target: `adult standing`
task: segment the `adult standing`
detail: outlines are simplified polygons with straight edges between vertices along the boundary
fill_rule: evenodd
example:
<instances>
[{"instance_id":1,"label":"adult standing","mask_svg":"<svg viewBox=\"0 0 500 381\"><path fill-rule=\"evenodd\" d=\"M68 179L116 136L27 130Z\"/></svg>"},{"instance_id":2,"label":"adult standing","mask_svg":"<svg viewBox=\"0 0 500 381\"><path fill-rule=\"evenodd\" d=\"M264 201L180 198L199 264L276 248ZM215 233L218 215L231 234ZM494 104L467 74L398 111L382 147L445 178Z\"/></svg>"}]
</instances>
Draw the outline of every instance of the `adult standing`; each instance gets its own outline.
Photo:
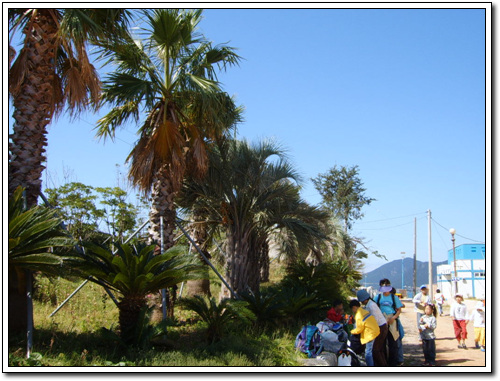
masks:
<instances>
[{"instance_id":1,"label":"adult standing","mask_svg":"<svg viewBox=\"0 0 500 381\"><path fill-rule=\"evenodd\" d=\"M413 301L414 305L414 312L415 310L417 317L416 315L417 329L418 329L420 325L420 319L423 315L424 313L424 309L427 304L431 303L430 297L428 289L426 285L422 285L421 287L420 285L420 292L416 294L412 301Z\"/></svg>"},{"instance_id":2,"label":"adult standing","mask_svg":"<svg viewBox=\"0 0 500 381\"><path fill-rule=\"evenodd\" d=\"M381 366L387 366L386 354L386 350L385 345L388 332L388 328L386 319L380 309L377 305L370 297L370 296L366 290L362 289L357 292L357 299L363 306L367 310L374 316L376 320L380 330L380 334L376 338L373 345L373 355L374 365L378 367Z\"/></svg>"},{"instance_id":3,"label":"adult standing","mask_svg":"<svg viewBox=\"0 0 500 381\"><path fill-rule=\"evenodd\" d=\"M398 354L399 350L399 342L400 334L397 320L401 312L402 304L398 296L392 294L392 287L390 281L387 279L383 279L378 283L380 284L379 293L374 299L386 319L388 328L388 333L386 339L388 350L388 355L387 362L389 366L396 366L400 363Z\"/></svg>"},{"instance_id":4,"label":"adult standing","mask_svg":"<svg viewBox=\"0 0 500 381\"><path fill-rule=\"evenodd\" d=\"M467 306L463 302L463 296L457 293L455 296L455 303L453 303L450 309L450 315L452 319L455 336L458 342L458 348L468 349L467 348L465 343L465 339L467 338L467 331L466 326L468 322L467 317Z\"/></svg>"}]
</instances>

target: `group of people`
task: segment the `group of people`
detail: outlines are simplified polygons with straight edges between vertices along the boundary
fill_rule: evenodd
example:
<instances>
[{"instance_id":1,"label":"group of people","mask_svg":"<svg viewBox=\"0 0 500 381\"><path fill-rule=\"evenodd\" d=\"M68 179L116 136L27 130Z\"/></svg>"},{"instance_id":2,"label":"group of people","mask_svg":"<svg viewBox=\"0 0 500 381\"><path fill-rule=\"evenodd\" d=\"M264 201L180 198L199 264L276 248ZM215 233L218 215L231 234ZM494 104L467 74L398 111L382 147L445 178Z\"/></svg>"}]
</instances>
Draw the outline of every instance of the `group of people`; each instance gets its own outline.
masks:
<instances>
[{"instance_id":1,"label":"group of people","mask_svg":"<svg viewBox=\"0 0 500 381\"><path fill-rule=\"evenodd\" d=\"M399 318L401 311L405 306L396 294L395 290L388 279L382 279L379 283L379 293L372 298L366 289L357 290L356 298L350 301L349 306L353 314L351 320L353 327L350 331L350 335L359 335L361 344L365 346L365 360L367 366L399 366L403 364L403 350L402 339L404 335L404 329ZM416 314L416 320L424 355L424 366L435 366L436 360L435 330L437 326L437 315L443 316L443 306L445 299L438 288L433 300L426 285L422 285L419 291L412 300ZM467 338L467 323L472 320L474 324L475 347L485 351L485 327L484 300L478 302L471 314L467 314L467 309L461 294L456 294L454 303L450 309L456 339L458 340L458 348L466 349L465 339ZM327 314L327 318L333 321L338 322L345 318L342 301L336 300Z\"/></svg>"}]
</instances>

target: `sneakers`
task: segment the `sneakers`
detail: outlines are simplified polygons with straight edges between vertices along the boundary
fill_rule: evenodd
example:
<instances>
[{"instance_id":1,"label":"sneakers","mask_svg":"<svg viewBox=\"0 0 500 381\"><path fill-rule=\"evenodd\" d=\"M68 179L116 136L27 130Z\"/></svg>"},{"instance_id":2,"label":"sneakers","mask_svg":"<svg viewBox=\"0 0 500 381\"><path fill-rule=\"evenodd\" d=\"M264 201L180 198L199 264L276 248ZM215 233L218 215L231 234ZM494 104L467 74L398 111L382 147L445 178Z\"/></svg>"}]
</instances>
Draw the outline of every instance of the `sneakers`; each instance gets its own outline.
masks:
<instances>
[{"instance_id":1,"label":"sneakers","mask_svg":"<svg viewBox=\"0 0 500 381\"><path fill-rule=\"evenodd\" d=\"M485 352L485 347L481 347L481 351L484 352Z\"/></svg>"},{"instance_id":2,"label":"sneakers","mask_svg":"<svg viewBox=\"0 0 500 381\"><path fill-rule=\"evenodd\" d=\"M460 349L467 349L467 348L466 344L459 344L458 347Z\"/></svg>"}]
</instances>

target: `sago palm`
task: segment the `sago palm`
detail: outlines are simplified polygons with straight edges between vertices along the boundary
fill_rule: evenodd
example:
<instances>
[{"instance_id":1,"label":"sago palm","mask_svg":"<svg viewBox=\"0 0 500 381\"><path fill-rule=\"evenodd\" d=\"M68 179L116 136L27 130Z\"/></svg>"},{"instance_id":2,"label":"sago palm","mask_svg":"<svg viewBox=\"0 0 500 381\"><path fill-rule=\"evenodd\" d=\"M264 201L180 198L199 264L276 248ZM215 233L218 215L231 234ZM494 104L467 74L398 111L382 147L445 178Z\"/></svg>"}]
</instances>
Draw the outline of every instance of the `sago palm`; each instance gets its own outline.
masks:
<instances>
[{"instance_id":1,"label":"sago palm","mask_svg":"<svg viewBox=\"0 0 500 381\"><path fill-rule=\"evenodd\" d=\"M233 99L221 90L216 76L217 70L238 63L239 58L232 48L225 45L212 46L197 30L202 10L157 9L145 11L144 29L137 40L129 39L128 43L108 46L110 50L116 53L114 61L117 68L104 82L103 102L109 103L112 107L111 111L99 121L97 136L114 138L116 129L131 119L140 124L138 141L127 159L130 163L129 177L133 184L152 197L152 205L150 215L150 237L152 242L160 242L160 217L164 218L164 248L173 246L176 213L174 200L186 171L198 174L203 174L207 167L206 142L217 137L239 118L240 111L235 105Z\"/></svg>"},{"instance_id":2,"label":"sago palm","mask_svg":"<svg viewBox=\"0 0 500 381\"><path fill-rule=\"evenodd\" d=\"M131 341L142 310L146 307L146 295L156 292L160 289L171 287L184 281L204 276L203 268L195 255L189 255L183 248L178 246L158 255L154 255L155 245L140 245L136 247L126 244L114 244L113 248L89 243L85 247L85 254L74 257L71 263L72 273L106 287L119 293L119 317L120 333L125 342Z\"/></svg>"},{"instance_id":3,"label":"sago palm","mask_svg":"<svg viewBox=\"0 0 500 381\"><path fill-rule=\"evenodd\" d=\"M8 270L9 288L8 292L9 312L8 324L11 332L24 330L26 326L27 309L26 290L26 270L35 271L41 271L47 274L57 274L63 271L64 253L58 253L58 249L71 247L75 243L61 227L62 220L56 216L54 211L42 206L36 206L29 209L25 209L25 201L23 197L23 188L19 187L9 199L8 212L9 221L8 240Z\"/></svg>"},{"instance_id":4,"label":"sago palm","mask_svg":"<svg viewBox=\"0 0 500 381\"><path fill-rule=\"evenodd\" d=\"M185 308L198 314L202 321L207 324L207 341L214 342L220 340L223 336L230 329L232 325L245 325L250 323L255 320L255 316L247 307L247 302L228 299L224 299L217 303L214 297L208 299L198 295L191 298L183 299L181 303Z\"/></svg>"}]
</instances>

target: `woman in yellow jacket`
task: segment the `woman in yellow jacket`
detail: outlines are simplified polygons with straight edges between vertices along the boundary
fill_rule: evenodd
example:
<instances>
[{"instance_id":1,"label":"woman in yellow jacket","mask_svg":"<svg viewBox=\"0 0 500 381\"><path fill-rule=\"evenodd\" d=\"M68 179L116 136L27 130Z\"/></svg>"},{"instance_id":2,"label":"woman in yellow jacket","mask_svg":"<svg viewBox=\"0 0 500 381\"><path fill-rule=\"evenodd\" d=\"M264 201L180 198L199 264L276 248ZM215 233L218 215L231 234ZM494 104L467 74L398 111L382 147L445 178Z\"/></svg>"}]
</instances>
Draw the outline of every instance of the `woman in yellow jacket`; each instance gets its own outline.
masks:
<instances>
[{"instance_id":1,"label":"woman in yellow jacket","mask_svg":"<svg viewBox=\"0 0 500 381\"><path fill-rule=\"evenodd\" d=\"M350 307L355 317L355 328L351 330L351 334L360 334L360 338L361 344L365 344L365 359L367 366L374 366L373 353L373 346L375 338L379 335L380 329L374 316L371 315L370 312L361 307L360 302L355 299L350 301Z\"/></svg>"}]
</instances>

